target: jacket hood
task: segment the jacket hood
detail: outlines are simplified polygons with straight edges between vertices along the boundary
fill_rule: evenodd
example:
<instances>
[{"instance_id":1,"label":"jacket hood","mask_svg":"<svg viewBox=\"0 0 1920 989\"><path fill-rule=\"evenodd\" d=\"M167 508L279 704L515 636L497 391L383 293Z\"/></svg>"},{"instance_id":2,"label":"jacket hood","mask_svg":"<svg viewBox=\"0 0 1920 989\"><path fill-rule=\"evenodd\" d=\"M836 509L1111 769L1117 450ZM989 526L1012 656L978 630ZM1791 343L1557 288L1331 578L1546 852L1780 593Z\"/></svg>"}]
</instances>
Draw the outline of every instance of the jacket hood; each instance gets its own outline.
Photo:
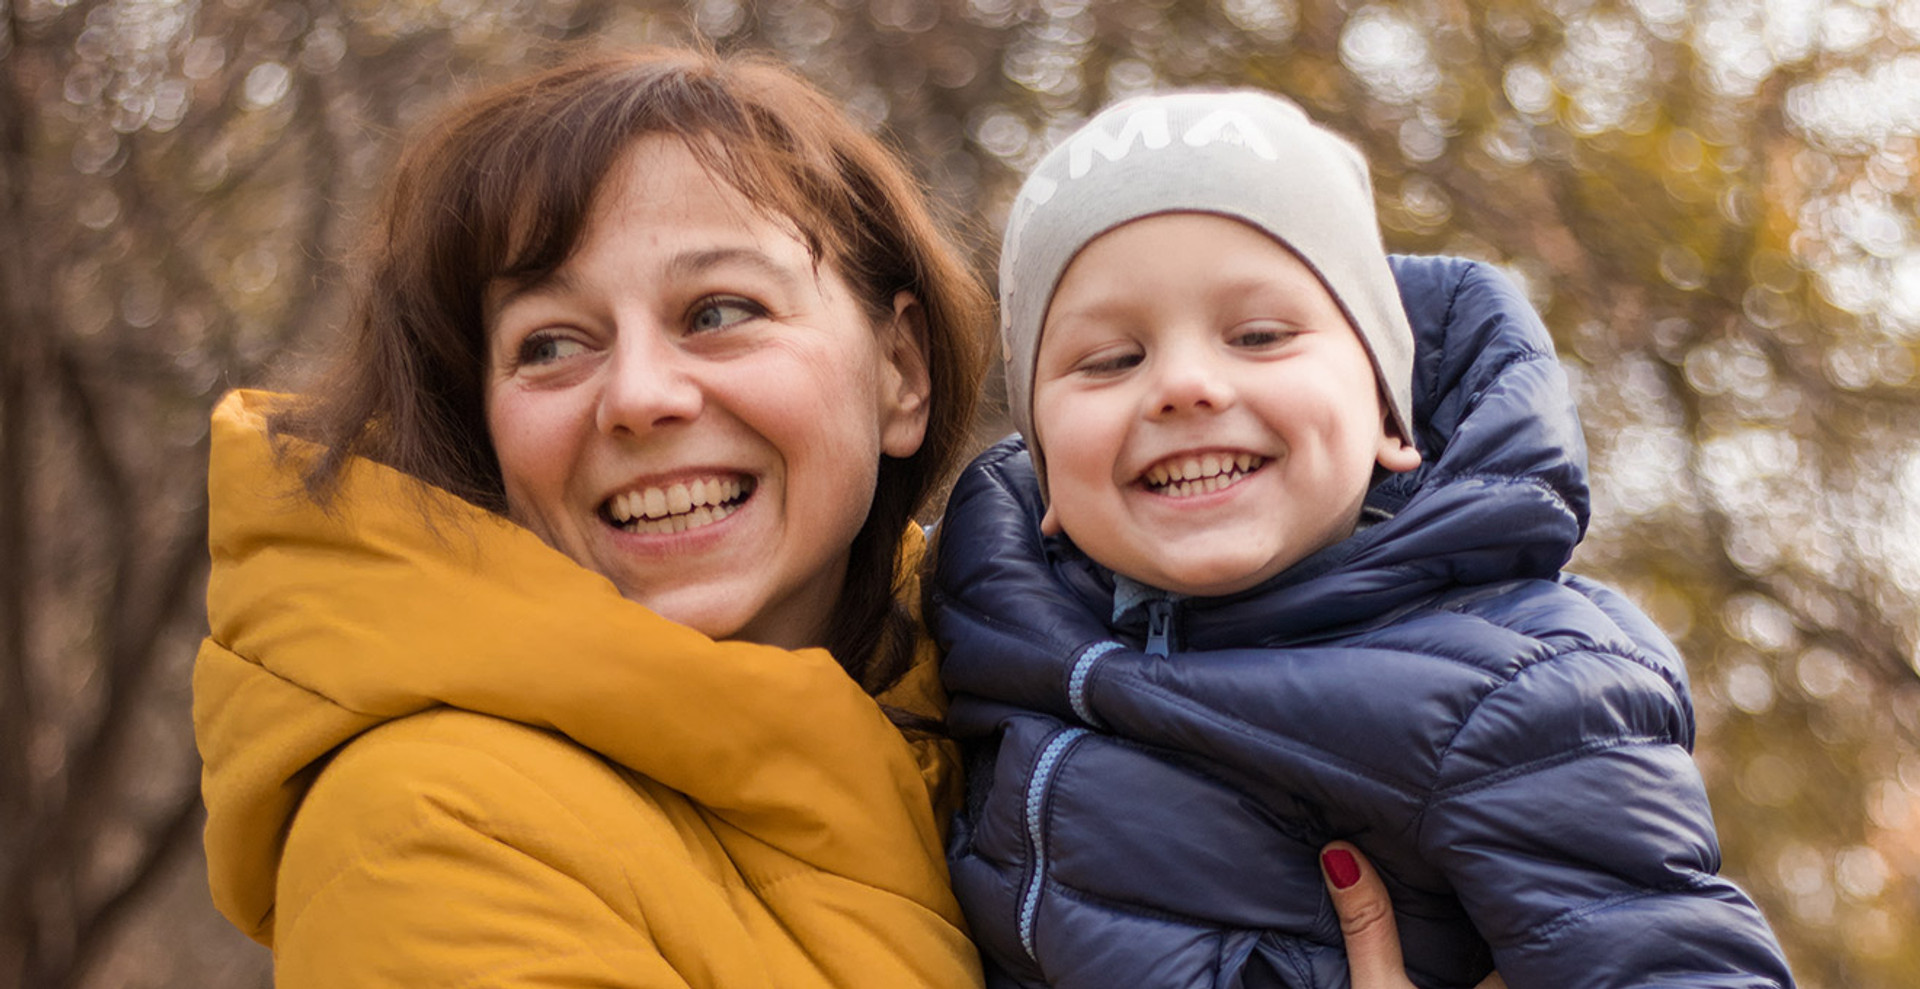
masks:
<instances>
[{"instance_id":1,"label":"jacket hood","mask_svg":"<svg viewBox=\"0 0 1920 989\"><path fill-rule=\"evenodd\" d=\"M237 391L214 412L210 480L210 632L194 667L194 722L202 759L210 881L217 906L244 932L270 943L276 877L288 824L319 770L335 749L376 725L445 704L555 731L703 805L746 836L833 874L908 898L960 923L946 891L932 802L949 797L955 781L938 742L906 742L877 701L938 719L945 704L929 661L878 698L866 696L824 649L791 650L710 639L621 598L611 583L551 549L527 530L389 468L363 461L351 465L335 500L325 511L304 496L296 467L313 448L297 440L269 440L264 420L276 396Z\"/></svg>"},{"instance_id":2,"label":"jacket hood","mask_svg":"<svg viewBox=\"0 0 1920 989\"><path fill-rule=\"evenodd\" d=\"M1384 620L1442 587L1527 578L1553 579L1584 535L1589 513L1585 444L1567 380L1546 329L1514 284L1490 265L1458 259L1395 256L1390 262L1415 335L1413 415L1421 466L1376 482L1366 501L1371 513L1389 515L1249 590L1229 596L1182 601L1182 641L1190 649L1294 643L1331 629ZM1011 437L977 460L955 487L947 522L965 530L991 529L991 537L942 544L941 584L992 573L1011 579L1011 568L981 557L1022 543L1052 558L1055 577L1078 596L1081 608L1104 614L1113 596L1113 575L1059 537L1042 544L1038 524L1044 510L1022 441ZM1139 634L1143 620L1122 621L1120 631Z\"/></svg>"}]
</instances>

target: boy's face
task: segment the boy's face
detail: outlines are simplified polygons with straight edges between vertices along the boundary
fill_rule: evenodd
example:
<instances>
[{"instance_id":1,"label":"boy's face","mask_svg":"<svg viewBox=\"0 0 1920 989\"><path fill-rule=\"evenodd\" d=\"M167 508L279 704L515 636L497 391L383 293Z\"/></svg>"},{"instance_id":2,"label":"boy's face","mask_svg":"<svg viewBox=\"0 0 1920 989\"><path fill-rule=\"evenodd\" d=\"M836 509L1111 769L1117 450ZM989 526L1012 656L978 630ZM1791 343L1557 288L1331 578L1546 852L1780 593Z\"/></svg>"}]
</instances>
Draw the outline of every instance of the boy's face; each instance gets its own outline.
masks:
<instances>
[{"instance_id":1,"label":"boy's face","mask_svg":"<svg viewBox=\"0 0 1920 989\"><path fill-rule=\"evenodd\" d=\"M1051 499L1042 527L1049 534L1065 531L1093 560L1146 584L1188 595L1216 596L1250 588L1353 532L1375 463L1398 472L1418 466L1418 452L1390 433L1372 365L1361 341L1321 282L1292 252L1252 226L1210 214L1172 213L1131 221L1091 241L1066 269L1047 312L1036 367L1033 413Z\"/></svg>"}]
</instances>

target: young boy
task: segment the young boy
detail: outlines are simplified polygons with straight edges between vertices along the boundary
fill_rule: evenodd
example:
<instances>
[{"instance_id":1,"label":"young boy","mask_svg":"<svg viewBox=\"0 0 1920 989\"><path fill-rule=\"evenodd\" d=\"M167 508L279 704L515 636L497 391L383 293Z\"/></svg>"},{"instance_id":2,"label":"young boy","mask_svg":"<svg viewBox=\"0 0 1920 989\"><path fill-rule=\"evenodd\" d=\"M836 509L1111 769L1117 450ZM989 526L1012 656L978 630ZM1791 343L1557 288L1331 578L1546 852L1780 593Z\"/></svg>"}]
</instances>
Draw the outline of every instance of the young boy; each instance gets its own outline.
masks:
<instances>
[{"instance_id":1,"label":"young boy","mask_svg":"<svg viewBox=\"0 0 1920 989\"><path fill-rule=\"evenodd\" d=\"M1783 987L1793 982L1771 931L1747 896L1715 875L1720 859L1703 786L1688 753L1695 733L1683 666L1667 639L1619 594L1559 571L1585 530L1588 501L1581 431L1547 333L1511 285L1483 264L1384 256L1364 160L1290 104L1258 93L1207 93L1140 99L1104 111L1042 161L1013 207L1001 263L1008 401L1022 435L983 455L956 485L940 535L933 615L954 697L949 723L975 753L950 855L954 882L995 985L1076 987L1339 987L1348 976L1316 852L1331 839L1354 841L1391 890L1411 978L1421 986L1470 986L1496 967L1513 989L1644 986Z\"/></svg>"}]
</instances>

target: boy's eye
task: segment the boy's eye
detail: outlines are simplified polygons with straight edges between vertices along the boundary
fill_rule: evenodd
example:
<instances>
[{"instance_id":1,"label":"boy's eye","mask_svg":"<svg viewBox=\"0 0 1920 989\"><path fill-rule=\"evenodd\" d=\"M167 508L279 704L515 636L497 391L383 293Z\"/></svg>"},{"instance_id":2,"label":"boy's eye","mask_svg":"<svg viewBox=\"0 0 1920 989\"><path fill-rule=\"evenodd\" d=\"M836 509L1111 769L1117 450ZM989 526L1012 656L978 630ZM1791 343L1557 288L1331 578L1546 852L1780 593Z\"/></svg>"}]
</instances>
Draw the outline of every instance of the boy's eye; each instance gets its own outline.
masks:
<instances>
[{"instance_id":1,"label":"boy's eye","mask_svg":"<svg viewBox=\"0 0 1920 989\"><path fill-rule=\"evenodd\" d=\"M1143 358L1139 352L1122 352L1097 356L1083 361L1076 366L1076 370L1083 374L1097 375L1114 374L1138 366Z\"/></svg>"},{"instance_id":2,"label":"boy's eye","mask_svg":"<svg viewBox=\"0 0 1920 989\"><path fill-rule=\"evenodd\" d=\"M720 329L766 315L766 308L745 299L726 297L705 300L697 304L691 316L690 329L696 333Z\"/></svg>"},{"instance_id":3,"label":"boy's eye","mask_svg":"<svg viewBox=\"0 0 1920 989\"><path fill-rule=\"evenodd\" d=\"M1241 329L1231 337L1232 344L1239 347L1256 348L1274 346L1285 343L1298 335L1296 331L1282 326L1256 326Z\"/></svg>"},{"instance_id":4,"label":"boy's eye","mask_svg":"<svg viewBox=\"0 0 1920 989\"><path fill-rule=\"evenodd\" d=\"M517 352L517 363L521 365L538 365L547 364L573 357L585 352L586 346L579 341L555 334L535 334L525 339L520 345Z\"/></svg>"}]
</instances>

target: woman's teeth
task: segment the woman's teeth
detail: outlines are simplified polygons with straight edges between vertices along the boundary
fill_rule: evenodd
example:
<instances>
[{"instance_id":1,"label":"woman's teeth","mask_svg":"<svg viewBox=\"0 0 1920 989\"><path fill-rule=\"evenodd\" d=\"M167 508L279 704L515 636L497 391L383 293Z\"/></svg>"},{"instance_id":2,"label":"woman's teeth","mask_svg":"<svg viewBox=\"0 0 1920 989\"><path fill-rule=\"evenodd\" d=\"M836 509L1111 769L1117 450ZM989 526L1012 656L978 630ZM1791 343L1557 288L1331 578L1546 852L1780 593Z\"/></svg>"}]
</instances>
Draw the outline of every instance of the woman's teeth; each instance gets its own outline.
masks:
<instances>
[{"instance_id":1,"label":"woman's teeth","mask_svg":"<svg viewBox=\"0 0 1920 989\"><path fill-rule=\"evenodd\" d=\"M752 481L729 478L706 478L662 487L649 487L614 496L607 504L606 512L612 522L630 532L645 534L669 534L703 526L722 520L737 510L752 489Z\"/></svg>"},{"instance_id":2,"label":"woman's teeth","mask_svg":"<svg viewBox=\"0 0 1920 989\"><path fill-rule=\"evenodd\" d=\"M1247 453L1231 454L1214 454L1210 453L1156 464L1143 475L1144 482L1157 493L1177 498L1208 493L1230 486L1265 463L1267 458Z\"/></svg>"}]
</instances>

